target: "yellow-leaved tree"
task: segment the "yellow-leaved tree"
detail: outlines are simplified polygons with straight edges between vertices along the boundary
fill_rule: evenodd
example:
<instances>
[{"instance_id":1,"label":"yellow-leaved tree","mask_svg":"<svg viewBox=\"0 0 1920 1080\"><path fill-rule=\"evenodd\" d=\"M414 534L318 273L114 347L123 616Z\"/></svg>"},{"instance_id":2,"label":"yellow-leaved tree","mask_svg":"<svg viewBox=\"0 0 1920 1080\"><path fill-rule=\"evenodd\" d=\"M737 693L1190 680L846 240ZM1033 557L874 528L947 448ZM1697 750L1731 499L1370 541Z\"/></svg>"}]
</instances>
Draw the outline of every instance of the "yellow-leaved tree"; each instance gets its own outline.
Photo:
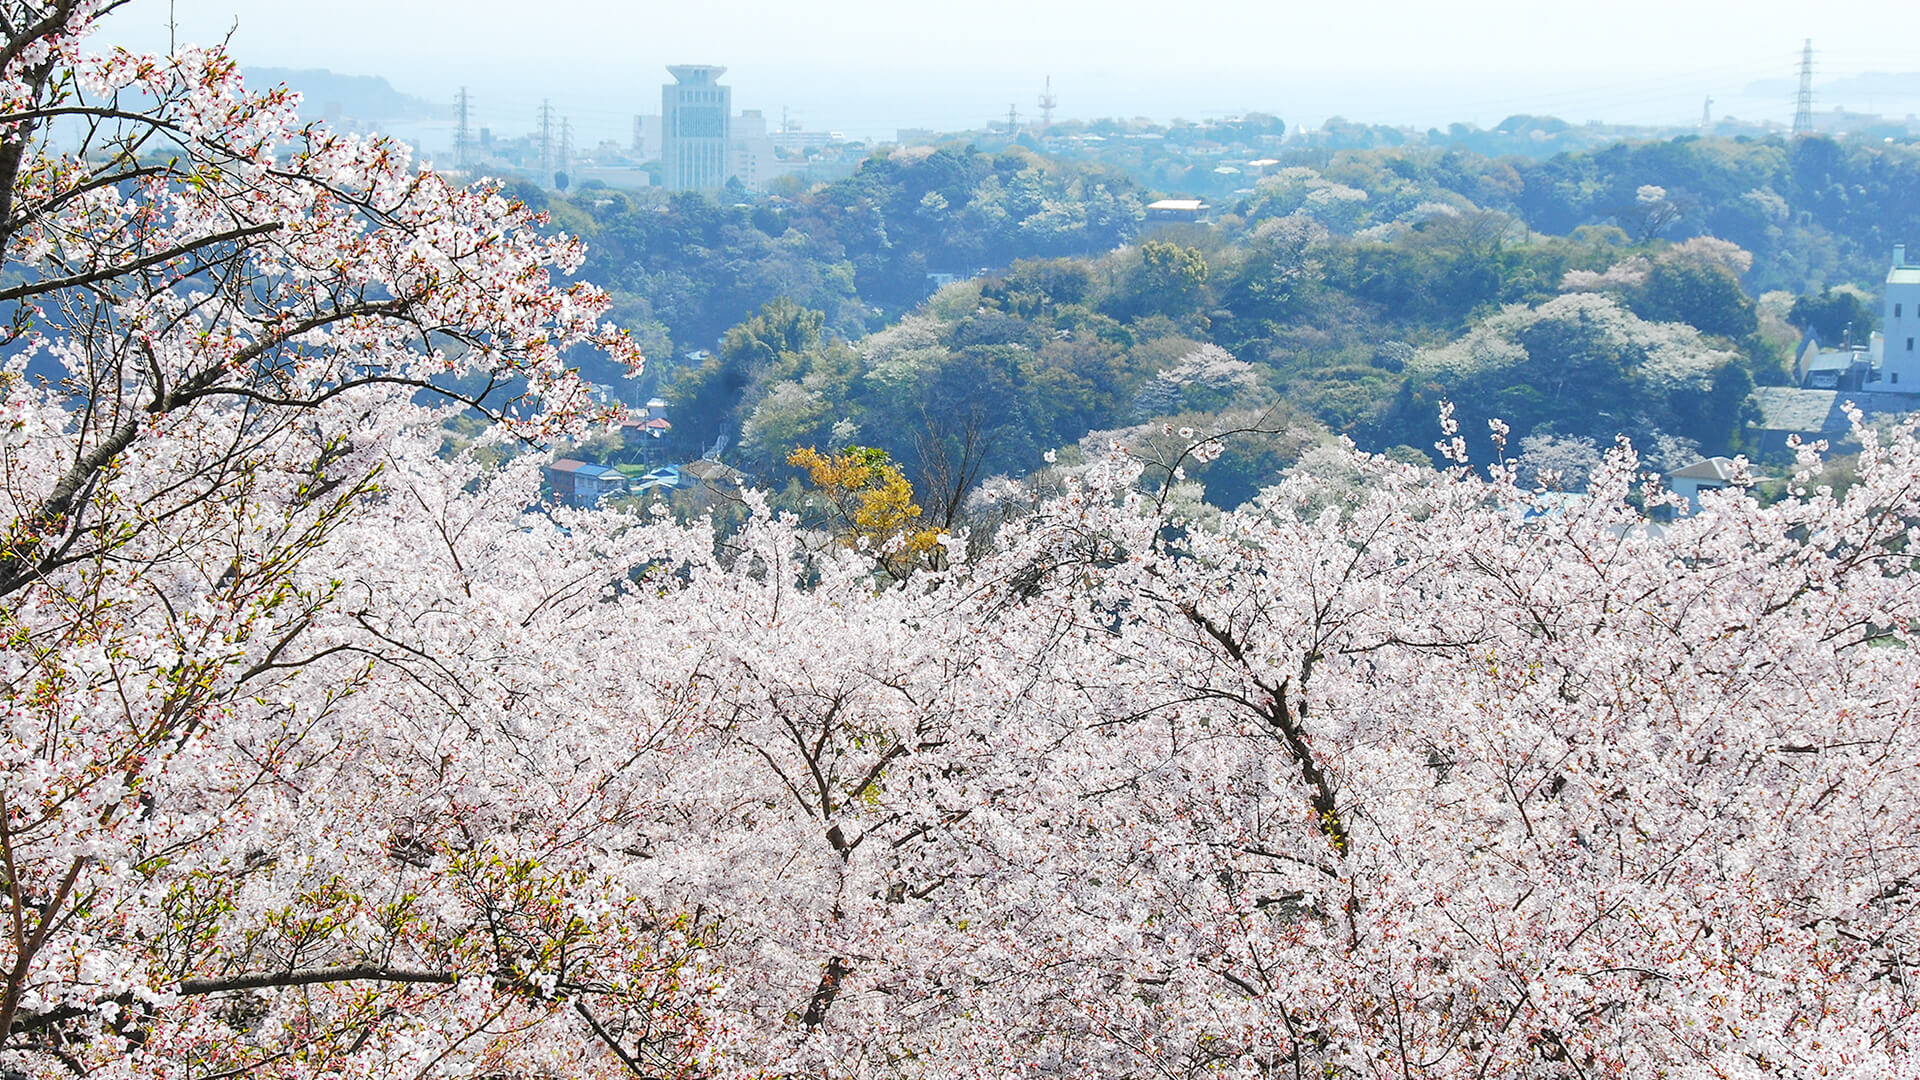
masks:
<instances>
[{"instance_id":1,"label":"yellow-leaved tree","mask_svg":"<svg viewBox=\"0 0 1920 1080\"><path fill-rule=\"evenodd\" d=\"M896 578L903 578L915 568L930 561L940 553L939 530L919 525L923 509L915 503L912 487L897 463L881 448L854 446L825 454L812 447L795 448L788 456L788 464L803 468L813 489L822 496L842 543L869 551L883 569Z\"/></svg>"}]
</instances>

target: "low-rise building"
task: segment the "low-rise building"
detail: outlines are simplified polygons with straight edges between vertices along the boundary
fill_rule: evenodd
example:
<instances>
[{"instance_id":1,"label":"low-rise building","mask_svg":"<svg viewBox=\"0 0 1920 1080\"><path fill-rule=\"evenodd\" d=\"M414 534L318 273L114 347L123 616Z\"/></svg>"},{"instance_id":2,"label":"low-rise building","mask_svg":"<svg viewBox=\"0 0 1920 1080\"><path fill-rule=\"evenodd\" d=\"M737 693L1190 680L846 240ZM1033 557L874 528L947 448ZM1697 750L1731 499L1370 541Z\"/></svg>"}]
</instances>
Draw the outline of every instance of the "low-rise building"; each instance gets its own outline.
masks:
<instances>
[{"instance_id":1,"label":"low-rise building","mask_svg":"<svg viewBox=\"0 0 1920 1080\"><path fill-rule=\"evenodd\" d=\"M626 490L627 480L615 469L574 459L560 459L545 468L546 477L553 491L556 504L584 508L597 507L606 496Z\"/></svg>"},{"instance_id":2,"label":"low-rise building","mask_svg":"<svg viewBox=\"0 0 1920 1080\"><path fill-rule=\"evenodd\" d=\"M664 437L674 426L665 416L669 405L663 398L653 397L643 406L628 409L626 417L619 426L623 437L646 437L657 439Z\"/></svg>"},{"instance_id":3,"label":"low-rise building","mask_svg":"<svg viewBox=\"0 0 1920 1080\"><path fill-rule=\"evenodd\" d=\"M1905 244L1893 247L1891 264L1884 283L1881 329L1872 333L1864 343L1855 340L1851 328L1839 348L1825 348L1815 334L1808 330L1795 357L1794 372L1799 387L1810 390L1864 391L1905 395L1920 394L1920 265L1908 264Z\"/></svg>"},{"instance_id":4,"label":"low-rise building","mask_svg":"<svg viewBox=\"0 0 1920 1080\"><path fill-rule=\"evenodd\" d=\"M1203 223L1209 220L1211 206L1201 199L1162 199L1146 206L1146 221L1151 222L1174 222Z\"/></svg>"},{"instance_id":5,"label":"low-rise building","mask_svg":"<svg viewBox=\"0 0 1920 1080\"><path fill-rule=\"evenodd\" d=\"M1876 377L1870 347L1845 344L1839 349L1824 349L1813 335L1809 335L1796 359L1795 372L1800 387L1821 390L1861 390Z\"/></svg>"},{"instance_id":6,"label":"low-rise building","mask_svg":"<svg viewBox=\"0 0 1920 1080\"><path fill-rule=\"evenodd\" d=\"M1728 458L1716 456L1703 459L1685 467L1667 474L1669 491L1686 498L1692 511L1697 513L1701 509L1700 494L1704 491L1720 490L1734 485L1738 477L1734 462Z\"/></svg>"},{"instance_id":7,"label":"low-rise building","mask_svg":"<svg viewBox=\"0 0 1920 1080\"><path fill-rule=\"evenodd\" d=\"M688 484L678 467L667 465L650 471L630 483L630 490L637 493L649 491L663 491L668 492Z\"/></svg>"}]
</instances>

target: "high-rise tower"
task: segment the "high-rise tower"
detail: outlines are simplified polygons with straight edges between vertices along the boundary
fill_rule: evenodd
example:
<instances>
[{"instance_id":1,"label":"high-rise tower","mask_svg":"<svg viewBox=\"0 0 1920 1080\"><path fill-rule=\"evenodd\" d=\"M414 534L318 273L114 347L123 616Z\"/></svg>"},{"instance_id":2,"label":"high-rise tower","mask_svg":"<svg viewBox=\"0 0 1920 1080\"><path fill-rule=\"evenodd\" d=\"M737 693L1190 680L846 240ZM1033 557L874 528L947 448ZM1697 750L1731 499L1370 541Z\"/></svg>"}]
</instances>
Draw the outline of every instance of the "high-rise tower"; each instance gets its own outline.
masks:
<instances>
[{"instance_id":1,"label":"high-rise tower","mask_svg":"<svg viewBox=\"0 0 1920 1080\"><path fill-rule=\"evenodd\" d=\"M662 109L664 186L675 191L718 192L725 184L729 169L731 88L717 83L727 68L713 65L674 65L667 68L677 82L662 86Z\"/></svg>"}]
</instances>

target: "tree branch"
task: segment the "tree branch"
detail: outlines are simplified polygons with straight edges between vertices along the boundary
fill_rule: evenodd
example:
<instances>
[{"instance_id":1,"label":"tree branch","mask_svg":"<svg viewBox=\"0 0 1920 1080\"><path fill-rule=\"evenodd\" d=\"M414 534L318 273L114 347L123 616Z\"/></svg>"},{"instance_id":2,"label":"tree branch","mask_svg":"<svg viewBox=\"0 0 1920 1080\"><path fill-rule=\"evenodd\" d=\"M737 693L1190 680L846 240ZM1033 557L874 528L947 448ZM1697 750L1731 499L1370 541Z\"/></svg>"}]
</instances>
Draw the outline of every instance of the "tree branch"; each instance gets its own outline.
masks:
<instances>
[{"instance_id":1,"label":"tree branch","mask_svg":"<svg viewBox=\"0 0 1920 1080\"><path fill-rule=\"evenodd\" d=\"M809 1029L817 1027L823 1022L835 998L845 977L851 970L840 956L830 959L817 987L810 999L802 1023Z\"/></svg>"},{"instance_id":2,"label":"tree branch","mask_svg":"<svg viewBox=\"0 0 1920 1080\"><path fill-rule=\"evenodd\" d=\"M61 289L92 284L148 268L194 252L204 247L273 232L284 227L282 223L275 222L238 228L185 243L146 256L127 264L94 269L60 278L24 284L0 290L0 302L12 301Z\"/></svg>"},{"instance_id":3,"label":"tree branch","mask_svg":"<svg viewBox=\"0 0 1920 1080\"><path fill-rule=\"evenodd\" d=\"M647 1075L637 1060L626 1051L591 1012L583 1001L576 998L574 1004L576 1012L586 1021L593 1032L619 1059L635 1076L643 1076Z\"/></svg>"},{"instance_id":4,"label":"tree branch","mask_svg":"<svg viewBox=\"0 0 1920 1080\"><path fill-rule=\"evenodd\" d=\"M69 21L77 4L77 0L59 0L46 16L10 39L0 51L0 72L4 72L25 50L38 41L56 32Z\"/></svg>"},{"instance_id":5,"label":"tree branch","mask_svg":"<svg viewBox=\"0 0 1920 1080\"><path fill-rule=\"evenodd\" d=\"M1244 645L1226 628L1219 626L1192 604L1182 604L1179 609L1193 625L1217 642L1267 696L1267 700L1255 709L1277 733L1298 765L1301 774L1311 790L1310 802L1318 817L1318 827L1331 843L1336 853L1343 858L1349 854L1350 836L1339 813L1337 799L1331 780L1312 753L1296 714L1288 702L1289 682L1283 679L1277 686L1269 684L1253 673Z\"/></svg>"},{"instance_id":6,"label":"tree branch","mask_svg":"<svg viewBox=\"0 0 1920 1080\"><path fill-rule=\"evenodd\" d=\"M256 973L223 978L188 978L180 984L180 993L191 996L251 989L279 988L360 981L449 985L457 983L462 976L453 972L381 967L370 965L356 965L291 971Z\"/></svg>"}]
</instances>

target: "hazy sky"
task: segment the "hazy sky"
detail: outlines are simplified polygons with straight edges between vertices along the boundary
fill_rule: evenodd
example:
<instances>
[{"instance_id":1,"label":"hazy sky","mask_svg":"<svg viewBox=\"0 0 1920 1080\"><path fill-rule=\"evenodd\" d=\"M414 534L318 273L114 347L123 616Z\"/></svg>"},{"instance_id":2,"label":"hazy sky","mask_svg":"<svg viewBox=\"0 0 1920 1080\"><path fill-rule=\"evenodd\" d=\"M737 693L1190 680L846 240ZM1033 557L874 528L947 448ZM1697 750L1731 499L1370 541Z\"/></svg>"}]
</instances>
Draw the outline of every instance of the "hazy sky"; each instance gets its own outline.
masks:
<instances>
[{"instance_id":1,"label":"hazy sky","mask_svg":"<svg viewBox=\"0 0 1920 1080\"><path fill-rule=\"evenodd\" d=\"M526 127L536 101L547 97L589 137L625 137L632 113L656 112L667 63L724 63L738 108L790 109L809 126L884 136L899 126L969 127L1005 115L1009 103L1031 115L1042 79L1051 74L1063 117L1146 115L1162 119L1264 110L1313 127L1329 115L1392 123L1494 122L1513 112L1553 113L1566 119L1679 122L1698 116L1704 96L1717 98L1716 113L1790 118L1791 100L1741 98L1740 89L1756 79L1793 75L1802 38L1813 38L1819 77L1920 69L1911 34L1888 32L1894 0L1618 0L1580 5L1505 0L1278 3L1271 0L1217 0L1207 5L1127 0L975 0L945 4L891 0L682 0L641 4L627 0L326 0L174 0L180 40L206 42L228 34L242 63L383 75L403 90L439 102L468 85L481 121L507 131ZM133 47L165 47L167 0L144 0L114 18L109 37ZM1847 101L1848 106L1906 113L1914 103Z\"/></svg>"}]
</instances>

